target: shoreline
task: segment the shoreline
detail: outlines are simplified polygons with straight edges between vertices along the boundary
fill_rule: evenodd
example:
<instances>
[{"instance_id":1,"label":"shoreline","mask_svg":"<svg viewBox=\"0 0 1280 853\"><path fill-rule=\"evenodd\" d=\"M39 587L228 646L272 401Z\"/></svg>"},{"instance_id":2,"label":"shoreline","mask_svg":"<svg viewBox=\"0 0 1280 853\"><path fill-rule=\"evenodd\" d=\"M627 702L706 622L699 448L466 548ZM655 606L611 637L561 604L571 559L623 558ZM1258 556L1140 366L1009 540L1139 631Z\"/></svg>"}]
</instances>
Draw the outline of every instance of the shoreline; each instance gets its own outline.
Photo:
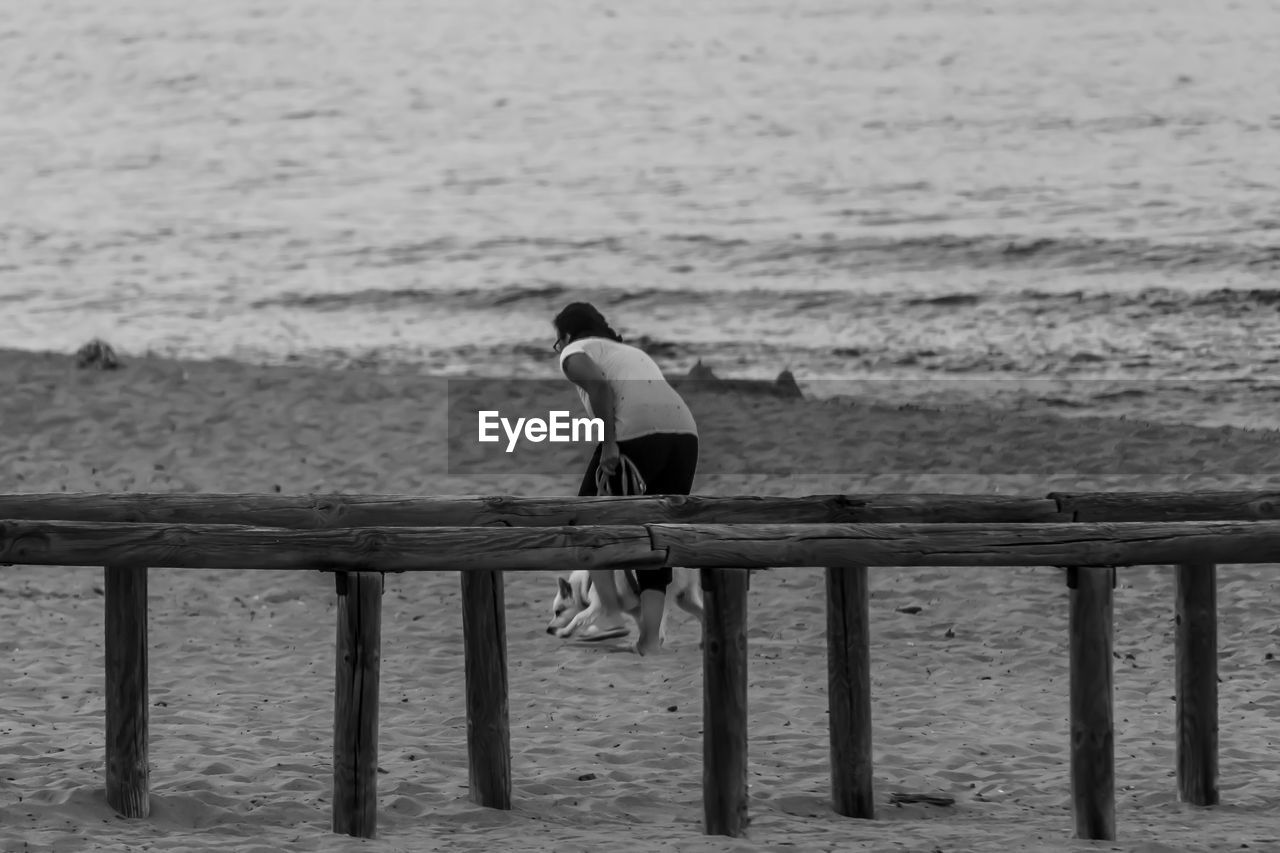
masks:
<instances>
[{"instance_id":1,"label":"shoreline","mask_svg":"<svg viewBox=\"0 0 1280 853\"><path fill-rule=\"evenodd\" d=\"M1028 378L997 373L935 371L857 371L845 376L797 376L783 360L781 368L735 362L730 369L694 355L688 369L672 367L664 345L643 338L636 343L664 364L664 373L673 385L688 383L751 394L759 393L822 400L853 400L868 403L939 410L967 407L1010 414L1072 418L1102 417L1169 425L1187 425L1211 428L1232 427L1261 432L1280 432L1280 383L1257 377L1188 376L1183 378L1100 375L1041 375ZM430 377L443 382L498 381L541 383L562 381L552 360L537 361L543 352L520 347L525 363L501 359L480 372L438 368L429 361L394 357L352 357L337 361L321 355L288 354L284 358L219 356L209 357L182 357L158 354L151 350L120 353L121 359L194 364L224 363L264 369L288 368L392 376ZM0 348L4 351L56 357L60 352Z\"/></svg>"},{"instance_id":2,"label":"shoreline","mask_svg":"<svg viewBox=\"0 0 1280 853\"><path fill-rule=\"evenodd\" d=\"M458 418L480 406L544 412L550 406L577 412L580 403L566 381L511 378L466 380L429 375L409 365L387 372L126 356L119 370L76 369L72 355L0 349L0 368L15 388L4 406L12 480L25 493L44 481L55 491L134 490L473 494L500 486L533 495L574 494L590 448L545 445L528 456L512 457L471 440L471 424ZM708 494L874 492L1022 493L1037 496L1055 490L1174 490L1271 487L1280 483L1280 431L1196 425L1040 410L1032 411L926 399L896 404L872 398L796 396L796 388L762 380L721 380L696 373L676 380L700 425L702 449L695 491ZM267 465L249 461L269 451Z\"/></svg>"}]
</instances>

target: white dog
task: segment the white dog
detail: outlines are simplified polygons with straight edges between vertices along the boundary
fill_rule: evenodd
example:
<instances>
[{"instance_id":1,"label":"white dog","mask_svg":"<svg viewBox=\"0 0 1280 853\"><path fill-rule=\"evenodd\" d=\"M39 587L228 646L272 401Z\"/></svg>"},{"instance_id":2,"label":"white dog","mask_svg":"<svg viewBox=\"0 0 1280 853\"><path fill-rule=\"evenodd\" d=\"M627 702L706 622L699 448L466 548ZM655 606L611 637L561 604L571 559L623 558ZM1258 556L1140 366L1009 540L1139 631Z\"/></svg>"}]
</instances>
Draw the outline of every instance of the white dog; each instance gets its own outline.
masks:
<instances>
[{"instance_id":1,"label":"white dog","mask_svg":"<svg viewBox=\"0 0 1280 853\"><path fill-rule=\"evenodd\" d=\"M568 578L558 578L558 589L552 605L553 616L546 629L548 633L563 639L571 638L582 627L594 621L601 608L599 594L591 581L590 571L578 570L571 573ZM667 598L702 622L704 617L703 600L698 569L672 568L673 579L667 590ZM638 621L640 613L639 587L631 570L615 570L613 574L615 587L623 610L634 620ZM665 611L659 640L665 641ZM603 635L597 639L607 639L619 634Z\"/></svg>"}]
</instances>

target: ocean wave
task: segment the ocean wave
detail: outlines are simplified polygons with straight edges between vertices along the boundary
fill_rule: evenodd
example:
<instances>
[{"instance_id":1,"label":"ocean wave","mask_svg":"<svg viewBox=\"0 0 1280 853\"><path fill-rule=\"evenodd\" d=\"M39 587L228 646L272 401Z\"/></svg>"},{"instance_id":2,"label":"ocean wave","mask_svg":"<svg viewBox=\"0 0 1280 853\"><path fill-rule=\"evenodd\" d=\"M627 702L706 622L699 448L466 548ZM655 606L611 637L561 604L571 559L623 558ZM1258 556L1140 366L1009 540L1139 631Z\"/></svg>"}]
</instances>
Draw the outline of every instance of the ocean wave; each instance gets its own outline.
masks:
<instances>
[{"instance_id":1,"label":"ocean wave","mask_svg":"<svg viewBox=\"0 0 1280 853\"><path fill-rule=\"evenodd\" d=\"M1280 270L1280 246L1218 240L1158 241L1144 238L1013 236L1005 235L841 236L834 233L751 238L694 233L688 234L604 236L588 239L567 239L538 236L516 236L471 241L450 237L417 242L343 250L337 254L363 267L386 267L426 263L465 263L511 256L533 260L559 261L605 256L626 261L635 269L661 268L679 275L709 271L727 272L745 278L793 273L803 275L815 269L865 274L879 272L960 269L1073 269L1088 273L1142 271L1190 272L1240 270L1258 274ZM670 288L682 287L677 278Z\"/></svg>"},{"instance_id":2,"label":"ocean wave","mask_svg":"<svg viewBox=\"0 0 1280 853\"><path fill-rule=\"evenodd\" d=\"M339 311L362 308L392 310L417 305L477 309L507 307L528 301L544 301L562 298L568 291L568 287L552 284L543 286L517 286L498 289L472 289L444 290L428 288L408 288L386 289L369 288L344 292L310 293L287 292L278 296L257 300L250 304L254 308L279 307L325 311Z\"/></svg>"},{"instance_id":3,"label":"ocean wave","mask_svg":"<svg viewBox=\"0 0 1280 853\"><path fill-rule=\"evenodd\" d=\"M768 265L789 261L814 260L830 267L850 270L944 268L956 266L983 269L1010 267L1076 268L1083 271L1116 272L1135 270L1238 269L1265 271L1280 269L1280 246L1218 242L1160 243L1149 240L1075 236L1071 238L937 235L925 237L896 239L858 238L801 239L743 246L740 241L721 243L715 247L725 260L737 266Z\"/></svg>"},{"instance_id":4,"label":"ocean wave","mask_svg":"<svg viewBox=\"0 0 1280 853\"><path fill-rule=\"evenodd\" d=\"M1198 292L1156 286L1130 292L1079 289L1050 291L1025 288L1010 292L994 288L984 291L924 295L861 291L856 288L783 291L764 288L739 289L709 288L672 290L664 287L575 287L563 282L544 282L495 288L466 288L447 290L432 287L381 289L375 288L323 293L289 292L251 302L252 309L276 307L334 313L347 310L390 311L414 309L511 312L525 310L546 313L571 300L588 300L605 309L626 305L629 311L674 311L691 308L720 308L782 315L823 317L839 311L860 312L903 309L926 316L977 312L1022 313L1029 316L1091 314L1123 310L1145 317L1191 312L1206 316L1235 316L1257 310L1280 310L1280 291L1257 288L1218 288Z\"/></svg>"}]
</instances>

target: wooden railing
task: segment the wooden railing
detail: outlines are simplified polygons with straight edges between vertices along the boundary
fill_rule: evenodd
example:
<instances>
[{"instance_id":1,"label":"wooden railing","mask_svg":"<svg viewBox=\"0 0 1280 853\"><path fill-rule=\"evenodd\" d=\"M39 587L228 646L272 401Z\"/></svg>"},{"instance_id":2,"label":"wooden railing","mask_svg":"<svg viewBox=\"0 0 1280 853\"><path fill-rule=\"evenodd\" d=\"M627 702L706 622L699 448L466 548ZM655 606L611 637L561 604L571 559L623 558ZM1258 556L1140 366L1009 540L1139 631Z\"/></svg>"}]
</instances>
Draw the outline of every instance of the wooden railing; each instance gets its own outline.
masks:
<instances>
[{"instance_id":1,"label":"wooden railing","mask_svg":"<svg viewBox=\"0 0 1280 853\"><path fill-rule=\"evenodd\" d=\"M746 615L748 568L813 566L826 567L832 802L838 814L873 819L868 566L1063 566L1070 589L1071 781L1077 836L1099 839L1115 838L1112 670L1112 593L1115 565L1177 565L1177 768L1180 797L1199 806L1217 803L1216 564L1275 562L1280 547L1280 493L1219 492L1184 494L1055 494L1044 498L944 495L761 497L526 498L228 495L0 495L0 563L105 566L107 802L127 817L148 815L146 567L322 570L334 573L338 596L334 755L334 831L365 837L375 835L381 592L384 572L459 570L462 582L470 789L476 803L511 808L510 744L502 571L678 565L704 568L704 809L706 833L742 835L747 819Z\"/></svg>"}]
</instances>

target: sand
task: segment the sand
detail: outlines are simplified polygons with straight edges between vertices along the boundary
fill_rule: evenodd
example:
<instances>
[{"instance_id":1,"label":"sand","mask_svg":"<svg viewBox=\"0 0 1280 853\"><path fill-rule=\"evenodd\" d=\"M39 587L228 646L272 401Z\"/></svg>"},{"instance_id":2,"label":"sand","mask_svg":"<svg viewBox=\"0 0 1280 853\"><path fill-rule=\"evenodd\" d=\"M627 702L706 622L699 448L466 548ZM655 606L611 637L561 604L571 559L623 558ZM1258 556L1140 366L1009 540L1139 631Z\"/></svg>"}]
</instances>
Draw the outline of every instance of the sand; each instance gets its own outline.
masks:
<instances>
[{"instance_id":1,"label":"sand","mask_svg":"<svg viewBox=\"0 0 1280 853\"><path fill-rule=\"evenodd\" d=\"M1122 569L1116 597L1117 843L1073 841L1067 769L1066 588L1050 569L878 569L872 571L876 821L845 820L830 811L821 571L786 568L754 574L750 596L750 835L742 840L701 835L701 663L695 623L681 613L671 619L667 656L643 660L616 648L559 642L544 634L553 580L535 572L507 578L514 809L484 810L467 801L460 602L456 574L388 576L384 608L378 839L363 842L330 833L334 600L331 578L298 573L150 571L151 818L125 821L104 804L103 786L102 577L93 569L14 566L1 570L0 850L387 851L450 850L1223 850L1280 846L1274 813L1279 785L1280 697L1272 683L1280 607L1272 565L1221 568L1221 807L1202 809L1178 804L1174 784L1171 573L1164 567ZM119 371L76 370L68 356L0 351L5 385L0 453L10 492L278 492L567 494L577 488L582 454L567 446L560 476L514 469L497 456L446 448L445 381L413 372L343 372L129 358ZM704 436L704 494L929 491L1042 495L1051 490L1265 488L1280 479L1276 434L1105 419L1066 419L970 407L939 410L851 400L817 402L703 388L688 392ZM890 805L894 790L955 797L955 806ZM538 386L513 380L502 386L514 401Z\"/></svg>"}]
</instances>

